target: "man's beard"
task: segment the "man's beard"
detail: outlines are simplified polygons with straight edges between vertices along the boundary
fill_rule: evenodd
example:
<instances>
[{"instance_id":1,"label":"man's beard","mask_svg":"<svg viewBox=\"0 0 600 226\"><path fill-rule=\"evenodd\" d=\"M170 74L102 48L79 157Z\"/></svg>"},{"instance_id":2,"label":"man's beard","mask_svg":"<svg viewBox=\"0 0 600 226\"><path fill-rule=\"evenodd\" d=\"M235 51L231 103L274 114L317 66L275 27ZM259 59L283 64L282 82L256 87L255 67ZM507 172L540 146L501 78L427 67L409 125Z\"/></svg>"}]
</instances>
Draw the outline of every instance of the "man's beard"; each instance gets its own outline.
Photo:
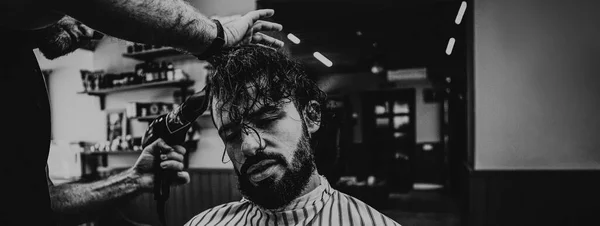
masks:
<instances>
[{"instance_id":1,"label":"man's beard","mask_svg":"<svg viewBox=\"0 0 600 226\"><path fill-rule=\"evenodd\" d=\"M269 209L277 209L285 206L298 197L307 185L312 174L315 168L314 161L314 156L311 150L309 141L307 137L307 132L305 128L304 131L295 151L291 163L291 167L285 160L284 156L278 153L271 153L257 152L255 156L246 159L244 166L240 168L241 173L235 170L238 180L238 187L242 195L243 195L251 201L264 208ZM266 159L270 159L274 160L283 167L285 171L281 179L277 181L270 177L263 180L256 186L249 181L249 176L244 169L255 163Z\"/></svg>"}]
</instances>

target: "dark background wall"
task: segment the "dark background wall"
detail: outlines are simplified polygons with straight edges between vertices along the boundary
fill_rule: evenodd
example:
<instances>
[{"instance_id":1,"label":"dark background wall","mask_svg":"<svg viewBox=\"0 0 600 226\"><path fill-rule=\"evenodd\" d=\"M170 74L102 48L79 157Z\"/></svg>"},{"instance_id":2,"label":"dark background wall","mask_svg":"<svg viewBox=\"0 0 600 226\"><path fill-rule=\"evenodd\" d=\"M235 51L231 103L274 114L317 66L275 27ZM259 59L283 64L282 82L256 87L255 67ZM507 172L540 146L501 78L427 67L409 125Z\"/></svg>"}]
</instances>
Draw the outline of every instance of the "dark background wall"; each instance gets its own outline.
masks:
<instances>
[{"instance_id":1,"label":"dark background wall","mask_svg":"<svg viewBox=\"0 0 600 226\"><path fill-rule=\"evenodd\" d=\"M468 34L473 42L469 52L472 66L469 73L472 111L474 115L470 119L472 132L470 153L474 158L473 164L464 164L462 171L463 186L461 190L465 211L463 216L467 225L572 225L597 224L597 213L600 208L600 186L596 182L600 175L600 156L598 135L600 131L599 107L600 81L596 71L597 62L600 57L600 46L597 41L600 36L600 19L597 13L600 5L598 1L543 1L539 0L507 1L480 0L469 2L468 16L471 22Z\"/></svg>"}]
</instances>

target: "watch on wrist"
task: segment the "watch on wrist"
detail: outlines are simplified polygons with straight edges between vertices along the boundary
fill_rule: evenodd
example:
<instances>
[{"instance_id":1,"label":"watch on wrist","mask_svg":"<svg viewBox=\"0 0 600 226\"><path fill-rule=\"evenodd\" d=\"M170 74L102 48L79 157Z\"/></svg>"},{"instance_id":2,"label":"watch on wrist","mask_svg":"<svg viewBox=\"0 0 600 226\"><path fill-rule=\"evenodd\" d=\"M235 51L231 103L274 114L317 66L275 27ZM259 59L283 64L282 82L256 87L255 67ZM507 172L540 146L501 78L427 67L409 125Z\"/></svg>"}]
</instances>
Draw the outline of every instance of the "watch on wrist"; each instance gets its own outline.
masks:
<instances>
[{"instance_id":1,"label":"watch on wrist","mask_svg":"<svg viewBox=\"0 0 600 226\"><path fill-rule=\"evenodd\" d=\"M212 19L212 21L216 23L217 29L217 36L212 42L208 48L201 54L196 56L197 58L201 60L205 60L209 57L213 55L217 52L224 46L225 42L224 35L224 31L220 21L216 20L217 19Z\"/></svg>"}]
</instances>

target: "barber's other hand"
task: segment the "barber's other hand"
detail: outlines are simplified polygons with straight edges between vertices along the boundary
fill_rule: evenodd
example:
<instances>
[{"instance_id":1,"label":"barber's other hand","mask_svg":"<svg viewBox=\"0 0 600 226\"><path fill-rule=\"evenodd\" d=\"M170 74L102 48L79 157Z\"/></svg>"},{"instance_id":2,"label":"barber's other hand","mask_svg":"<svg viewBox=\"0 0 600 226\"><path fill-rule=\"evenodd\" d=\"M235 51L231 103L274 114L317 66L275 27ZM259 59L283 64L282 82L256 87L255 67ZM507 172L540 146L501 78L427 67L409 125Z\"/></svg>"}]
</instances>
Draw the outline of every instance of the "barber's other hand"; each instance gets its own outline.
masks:
<instances>
[{"instance_id":1,"label":"barber's other hand","mask_svg":"<svg viewBox=\"0 0 600 226\"><path fill-rule=\"evenodd\" d=\"M270 9L261 9L259 10L251 11L242 16L238 15L226 17L213 17L213 19L219 20L223 26L225 38L225 46L234 46L243 43L247 43L251 42L275 48L281 48L285 44L281 41L260 32L263 31L282 31L282 25L277 23L261 20L270 17L274 14L274 10Z\"/></svg>"},{"instance_id":2,"label":"barber's other hand","mask_svg":"<svg viewBox=\"0 0 600 226\"><path fill-rule=\"evenodd\" d=\"M60 20L53 24L47 27L37 31L36 36L38 47L41 53L47 58L51 60L66 55L87 44L93 39L95 31L72 17L66 16Z\"/></svg>"},{"instance_id":3,"label":"barber's other hand","mask_svg":"<svg viewBox=\"0 0 600 226\"><path fill-rule=\"evenodd\" d=\"M184 147L178 145L172 146L167 145L163 140L159 138L143 150L133 168L135 173L138 174L139 180L144 190L152 189L154 184L154 167L160 167L165 170L170 170L176 172L176 177L173 181L173 185L181 185L189 183L190 179L189 174L183 170L184 168L183 159L184 161L184 155L186 151ZM156 157L161 158L159 165L155 166L154 161Z\"/></svg>"}]
</instances>

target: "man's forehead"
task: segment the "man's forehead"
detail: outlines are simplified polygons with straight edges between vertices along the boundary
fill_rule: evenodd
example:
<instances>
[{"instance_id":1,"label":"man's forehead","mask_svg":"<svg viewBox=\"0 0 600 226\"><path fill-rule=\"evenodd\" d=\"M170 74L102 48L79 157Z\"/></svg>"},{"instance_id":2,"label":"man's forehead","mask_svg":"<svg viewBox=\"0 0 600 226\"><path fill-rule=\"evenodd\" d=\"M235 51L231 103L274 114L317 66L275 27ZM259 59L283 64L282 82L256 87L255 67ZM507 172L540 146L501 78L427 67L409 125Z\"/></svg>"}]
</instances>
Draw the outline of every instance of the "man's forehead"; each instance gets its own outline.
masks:
<instances>
[{"instance_id":1,"label":"man's forehead","mask_svg":"<svg viewBox=\"0 0 600 226\"><path fill-rule=\"evenodd\" d=\"M252 103L225 103L217 98L213 97L211 103L211 112L215 121L217 128L221 127L224 124L228 124L231 120L229 117L231 116L230 112L235 112L236 116L240 117L244 117L258 113L258 114L278 110L284 110L284 108L293 102L289 99L285 99L278 101L256 101Z\"/></svg>"},{"instance_id":2,"label":"man's forehead","mask_svg":"<svg viewBox=\"0 0 600 226\"><path fill-rule=\"evenodd\" d=\"M241 113L247 111L246 113L251 113L256 111L266 106L265 101L253 101L253 103L230 103L232 102L225 103L217 98L213 97L211 103L211 108L214 112L212 113L217 113L217 115L228 115L230 111L235 111ZM268 106L276 106L274 102L273 104L268 104Z\"/></svg>"},{"instance_id":3,"label":"man's forehead","mask_svg":"<svg viewBox=\"0 0 600 226\"><path fill-rule=\"evenodd\" d=\"M248 103L237 103L233 104L233 103L224 104L224 102L223 98L220 98L216 95L212 95L211 100L211 109L216 112L211 112L213 113L222 114L224 115L231 109L232 105L237 105L237 108L242 108L240 107L247 108ZM253 96L256 92L256 87L250 84L246 84L246 88L247 96ZM254 106L252 110L253 111L257 110L261 107L259 106ZM245 91L240 91L243 92ZM222 97L223 93L221 96Z\"/></svg>"}]
</instances>

